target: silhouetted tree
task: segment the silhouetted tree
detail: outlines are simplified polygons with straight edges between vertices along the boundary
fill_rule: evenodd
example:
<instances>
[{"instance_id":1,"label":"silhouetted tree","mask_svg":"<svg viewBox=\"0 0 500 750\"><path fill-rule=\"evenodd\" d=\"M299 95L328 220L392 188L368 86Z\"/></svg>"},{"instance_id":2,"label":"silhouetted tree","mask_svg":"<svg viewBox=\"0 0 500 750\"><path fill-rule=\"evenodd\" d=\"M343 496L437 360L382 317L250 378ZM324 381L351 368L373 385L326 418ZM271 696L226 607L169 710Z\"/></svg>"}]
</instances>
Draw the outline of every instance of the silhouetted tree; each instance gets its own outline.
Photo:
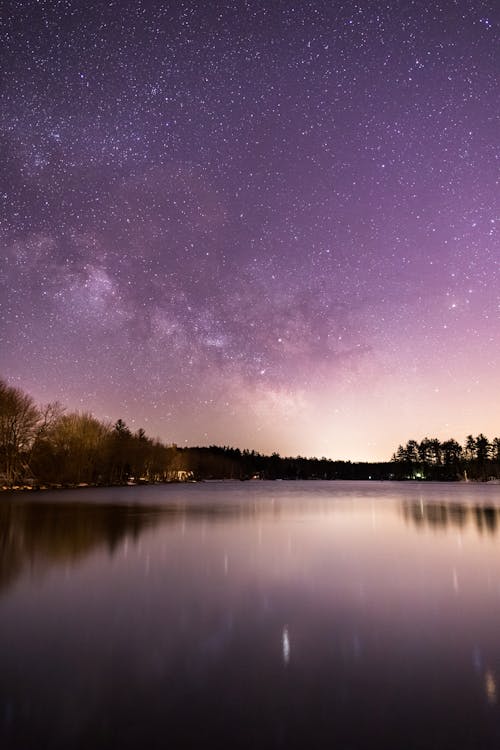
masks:
<instances>
[{"instance_id":1,"label":"silhouetted tree","mask_svg":"<svg viewBox=\"0 0 500 750\"><path fill-rule=\"evenodd\" d=\"M40 410L36 407L32 397L24 393L20 389L10 386L4 381L0 381L0 470L7 485L11 485L17 481L24 475L29 474L28 458L40 424L41 416Z\"/></svg>"},{"instance_id":2,"label":"silhouetted tree","mask_svg":"<svg viewBox=\"0 0 500 750\"><path fill-rule=\"evenodd\" d=\"M428 438L424 438L418 445L418 451L419 459L424 466L424 467L428 465L431 461L431 442Z\"/></svg>"},{"instance_id":3,"label":"silhouetted tree","mask_svg":"<svg viewBox=\"0 0 500 750\"><path fill-rule=\"evenodd\" d=\"M428 441L429 447L430 452L431 462L436 465L440 465L442 462L441 443L437 438L433 438Z\"/></svg>"},{"instance_id":4,"label":"silhouetted tree","mask_svg":"<svg viewBox=\"0 0 500 750\"><path fill-rule=\"evenodd\" d=\"M441 446L442 453L444 464L447 466L458 466L462 453L462 449L460 445L457 441L453 439L448 440L443 442Z\"/></svg>"},{"instance_id":5,"label":"silhouetted tree","mask_svg":"<svg viewBox=\"0 0 500 750\"><path fill-rule=\"evenodd\" d=\"M474 460L476 456L476 442L474 437L470 433L466 438L465 446L464 450L466 459L470 461Z\"/></svg>"},{"instance_id":6,"label":"silhouetted tree","mask_svg":"<svg viewBox=\"0 0 500 750\"><path fill-rule=\"evenodd\" d=\"M492 453L492 457L495 462L500 463L500 438L498 437L494 437L491 443Z\"/></svg>"},{"instance_id":7,"label":"silhouetted tree","mask_svg":"<svg viewBox=\"0 0 500 750\"><path fill-rule=\"evenodd\" d=\"M475 441L475 445L476 459L478 463L482 465L489 459L490 455L491 447L489 442L485 435L481 433L477 437Z\"/></svg>"}]
</instances>

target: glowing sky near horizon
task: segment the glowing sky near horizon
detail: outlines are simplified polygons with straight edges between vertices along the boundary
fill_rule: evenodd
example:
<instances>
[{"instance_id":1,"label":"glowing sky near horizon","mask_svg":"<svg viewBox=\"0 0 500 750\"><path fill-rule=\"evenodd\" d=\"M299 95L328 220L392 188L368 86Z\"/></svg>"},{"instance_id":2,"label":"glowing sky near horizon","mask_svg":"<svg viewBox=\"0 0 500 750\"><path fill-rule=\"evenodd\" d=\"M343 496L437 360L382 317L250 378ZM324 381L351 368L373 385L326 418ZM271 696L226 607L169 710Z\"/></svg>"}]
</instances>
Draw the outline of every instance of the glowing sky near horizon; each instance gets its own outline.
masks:
<instances>
[{"instance_id":1,"label":"glowing sky near horizon","mask_svg":"<svg viewBox=\"0 0 500 750\"><path fill-rule=\"evenodd\" d=\"M400 442L426 435L463 440L468 433L500 434L500 188L500 6L496 0L366 2L102 2L25 0L4 5L0 123L1 272L0 374L42 402L57 399L71 409L84 409L179 444L229 444L270 452L358 459L387 460Z\"/></svg>"}]
</instances>

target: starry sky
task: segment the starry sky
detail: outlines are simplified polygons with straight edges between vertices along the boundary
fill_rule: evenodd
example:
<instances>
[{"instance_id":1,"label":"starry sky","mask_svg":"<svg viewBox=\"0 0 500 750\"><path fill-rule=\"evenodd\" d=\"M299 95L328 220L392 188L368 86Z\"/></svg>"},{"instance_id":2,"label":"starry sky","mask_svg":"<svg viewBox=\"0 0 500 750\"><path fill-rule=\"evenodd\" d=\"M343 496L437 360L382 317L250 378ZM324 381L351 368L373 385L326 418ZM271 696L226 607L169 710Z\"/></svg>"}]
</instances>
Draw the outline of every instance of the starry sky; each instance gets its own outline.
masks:
<instances>
[{"instance_id":1,"label":"starry sky","mask_svg":"<svg viewBox=\"0 0 500 750\"><path fill-rule=\"evenodd\" d=\"M500 434L500 186L500 4L495 0L321 1L242 0L205 2L169 1L5 0L2 22L0 136L1 257L0 296L0 374L42 403L58 399L70 409L87 410L106 420L124 419L131 427L180 445L225 444L284 454L367 460L388 460L399 442L426 435L463 440L468 433Z\"/></svg>"}]
</instances>

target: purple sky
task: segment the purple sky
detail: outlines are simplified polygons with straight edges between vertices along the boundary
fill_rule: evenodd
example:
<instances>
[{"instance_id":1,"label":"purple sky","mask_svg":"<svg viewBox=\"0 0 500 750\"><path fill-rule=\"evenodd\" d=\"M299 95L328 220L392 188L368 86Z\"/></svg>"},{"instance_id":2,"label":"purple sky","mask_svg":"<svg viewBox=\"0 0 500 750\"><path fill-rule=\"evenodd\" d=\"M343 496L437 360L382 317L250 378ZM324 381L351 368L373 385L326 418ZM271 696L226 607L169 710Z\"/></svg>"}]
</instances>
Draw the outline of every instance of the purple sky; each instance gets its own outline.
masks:
<instances>
[{"instance_id":1,"label":"purple sky","mask_svg":"<svg viewBox=\"0 0 500 750\"><path fill-rule=\"evenodd\" d=\"M403 2L109 2L6 0L4 7L0 122L1 274L0 374L42 402L58 399L71 409L84 409L179 444L231 444L265 451L357 459L388 459L399 442L426 434L463 440L468 432L500 434L500 186L500 4L495 0Z\"/></svg>"}]
</instances>

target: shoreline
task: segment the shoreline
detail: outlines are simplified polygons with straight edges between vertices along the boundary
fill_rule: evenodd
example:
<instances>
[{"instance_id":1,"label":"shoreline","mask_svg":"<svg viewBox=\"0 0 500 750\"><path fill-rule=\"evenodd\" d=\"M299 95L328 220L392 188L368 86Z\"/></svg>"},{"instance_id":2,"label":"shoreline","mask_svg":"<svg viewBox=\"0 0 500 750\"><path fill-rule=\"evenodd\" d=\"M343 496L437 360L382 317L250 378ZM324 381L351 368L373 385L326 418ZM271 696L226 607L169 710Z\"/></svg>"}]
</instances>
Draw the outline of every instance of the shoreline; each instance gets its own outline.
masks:
<instances>
[{"instance_id":1,"label":"shoreline","mask_svg":"<svg viewBox=\"0 0 500 750\"><path fill-rule=\"evenodd\" d=\"M124 488L167 485L179 485L213 483L224 484L228 483L267 482L305 482L309 483L318 482L351 482L374 483L385 482L393 484L406 484L410 483L422 485L439 484L451 484L456 485L460 484L483 485L500 485L500 479L477 480L473 479L442 479L402 479L390 478L384 479L350 478L325 479L321 478L304 478L298 479L286 478L239 479L231 478L216 478L200 479L133 482L106 484L89 484L91 483L44 485L14 485L10 487L4 485L0 487L0 495L10 493L14 494L41 493L74 490Z\"/></svg>"}]
</instances>

